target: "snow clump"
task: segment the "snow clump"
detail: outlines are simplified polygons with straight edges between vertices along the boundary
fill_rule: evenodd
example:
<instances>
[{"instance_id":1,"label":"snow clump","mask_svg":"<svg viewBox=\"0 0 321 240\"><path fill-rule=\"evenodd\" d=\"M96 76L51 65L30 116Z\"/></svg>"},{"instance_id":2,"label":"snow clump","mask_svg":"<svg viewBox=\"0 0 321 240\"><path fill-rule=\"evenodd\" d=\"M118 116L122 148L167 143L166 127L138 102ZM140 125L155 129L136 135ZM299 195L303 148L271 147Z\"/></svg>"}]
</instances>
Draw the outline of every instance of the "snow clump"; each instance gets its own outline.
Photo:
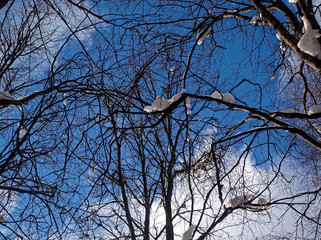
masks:
<instances>
[{"instance_id":1,"label":"snow clump","mask_svg":"<svg viewBox=\"0 0 321 240\"><path fill-rule=\"evenodd\" d=\"M235 97L230 93L226 93L224 94L223 95L223 101L231 103L235 103Z\"/></svg>"},{"instance_id":2,"label":"snow clump","mask_svg":"<svg viewBox=\"0 0 321 240\"><path fill-rule=\"evenodd\" d=\"M144 111L149 112L147 113L154 111L162 111L166 109L169 105L168 101L163 97L161 96L157 96L155 100L154 101L151 106L146 106L144 109Z\"/></svg>"},{"instance_id":3,"label":"snow clump","mask_svg":"<svg viewBox=\"0 0 321 240\"><path fill-rule=\"evenodd\" d=\"M308 54L318 58L321 59L321 46L318 39L321 35L318 30L314 29L308 29L304 34L298 43L298 46L301 50L302 51Z\"/></svg>"},{"instance_id":4,"label":"snow clump","mask_svg":"<svg viewBox=\"0 0 321 240\"><path fill-rule=\"evenodd\" d=\"M219 99L221 100L223 97L223 96L220 92L216 91L214 92L210 95L212 98Z\"/></svg>"},{"instance_id":5,"label":"snow clump","mask_svg":"<svg viewBox=\"0 0 321 240\"><path fill-rule=\"evenodd\" d=\"M312 29L311 25L305 16L302 16L302 20L304 25L303 29L302 29L304 33L298 43L298 48L299 46L300 50L314 57L321 59L321 47L320 43L318 39L321 35L317 29Z\"/></svg>"},{"instance_id":6,"label":"snow clump","mask_svg":"<svg viewBox=\"0 0 321 240\"><path fill-rule=\"evenodd\" d=\"M311 106L308 112L308 115L316 114L317 113L321 113L321 105L315 105Z\"/></svg>"},{"instance_id":7,"label":"snow clump","mask_svg":"<svg viewBox=\"0 0 321 240\"><path fill-rule=\"evenodd\" d=\"M228 207L232 207L234 208L240 206L248 208L248 210L255 212L258 212L268 208L267 203L268 205L268 203L266 199L262 197L258 198L258 199L256 203L252 202L253 204L257 204L258 206L248 204L247 202L251 201L252 198L253 200L253 195L251 194L244 194L246 195L237 196L233 198L230 199L228 203Z\"/></svg>"},{"instance_id":8,"label":"snow clump","mask_svg":"<svg viewBox=\"0 0 321 240\"><path fill-rule=\"evenodd\" d=\"M256 25L258 20L261 20L259 16L253 16L251 20L250 19L250 23Z\"/></svg>"},{"instance_id":9,"label":"snow clump","mask_svg":"<svg viewBox=\"0 0 321 240\"><path fill-rule=\"evenodd\" d=\"M183 236L182 240L192 240L192 235L194 231L194 230L196 227L195 225L191 225L188 229L183 235Z\"/></svg>"},{"instance_id":10,"label":"snow clump","mask_svg":"<svg viewBox=\"0 0 321 240\"><path fill-rule=\"evenodd\" d=\"M7 91L3 92L0 92L0 99L3 100L13 100L13 98L9 92Z\"/></svg>"},{"instance_id":11,"label":"snow clump","mask_svg":"<svg viewBox=\"0 0 321 240\"><path fill-rule=\"evenodd\" d=\"M144 109L145 112L149 113L153 111L162 111L166 109L173 103L181 98L182 94L183 94L187 91L184 89L183 90L176 94L170 99L168 99L168 100L161 96L157 96L152 105L148 106L147 105ZM186 105L189 109L190 107L190 99L188 98L186 98Z\"/></svg>"},{"instance_id":12,"label":"snow clump","mask_svg":"<svg viewBox=\"0 0 321 240\"><path fill-rule=\"evenodd\" d=\"M184 88L183 90L176 94L172 96L172 98L168 100L169 104L171 104L176 101L180 99L183 93L186 93L186 91Z\"/></svg>"},{"instance_id":13,"label":"snow clump","mask_svg":"<svg viewBox=\"0 0 321 240\"><path fill-rule=\"evenodd\" d=\"M221 94L219 91L216 91L214 92L209 96L215 99L223 100L223 101L231 103L235 103L235 97L230 93Z\"/></svg>"},{"instance_id":14,"label":"snow clump","mask_svg":"<svg viewBox=\"0 0 321 240\"><path fill-rule=\"evenodd\" d=\"M294 109L287 109L279 111L281 113L296 113L298 112Z\"/></svg>"},{"instance_id":15,"label":"snow clump","mask_svg":"<svg viewBox=\"0 0 321 240\"><path fill-rule=\"evenodd\" d=\"M253 195L252 194L248 194L246 195L237 196L235 197L230 199L228 203L228 204L229 207L233 207L234 208L244 204L245 203L249 201L253 198Z\"/></svg>"},{"instance_id":16,"label":"snow clump","mask_svg":"<svg viewBox=\"0 0 321 240\"><path fill-rule=\"evenodd\" d=\"M202 44L206 37L208 37L211 30L211 29L209 26L208 28L200 32L197 36L198 41L197 44L200 45Z\"/></svg>"},{"instance_id":17,"label":"snow clump","mask_svg":"<svg viewBox=\"0 0 321 240\"><path fill-rule=\"evenodd\" d=\"M170 73L174 73L176 69L177 68L173 66L171 67L170 68Z\"/></svg>"}]
</instances>

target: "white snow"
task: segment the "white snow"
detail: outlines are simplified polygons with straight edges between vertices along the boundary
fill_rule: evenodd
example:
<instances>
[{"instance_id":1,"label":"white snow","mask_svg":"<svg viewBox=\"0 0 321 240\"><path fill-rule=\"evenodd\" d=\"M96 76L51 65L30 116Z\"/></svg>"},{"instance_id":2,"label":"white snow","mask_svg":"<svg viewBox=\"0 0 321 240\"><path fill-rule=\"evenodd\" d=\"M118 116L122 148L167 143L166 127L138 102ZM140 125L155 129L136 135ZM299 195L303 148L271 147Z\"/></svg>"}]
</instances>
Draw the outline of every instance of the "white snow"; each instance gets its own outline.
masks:
<instances>
[{"instance_id":1,"label":"white snow","mask_svg":"<svg viewBox=\"0 0 321 240\"><path fill-rule=\"evenodd\" d=\"M281 113L296 113L298 112L294 109L287 109L279 111Z\"/></svg>"},{"instance_id":2,"label":"white snow","mask_svg":"<svg viewBox=\"0 0 321 240\"><path fill-rule=\"evenodd\" d=\"M261 20L259 16L253 16L251 20L250 21L251 24L257 24L257 21L260 20Z\"/></svg>"},{"instance_id":3,"label":"white snow","mask_svg":"<svg viewBox=\"0 0 321 240\"><path fill-rule=\"evenodd\" d=\"M321 59L321 46L318 39L321 35L318 30L309 28L306 31L301 38L298 43L298 48L299 46L300 50L308 54L318 58Z\"/></svg>"},{"instance_id":4,"label":"white snow","mask_svg":"<svg viewBox=\"0 0 321 240\"><path fill-rule=\"evenodd\" d=\"M23 96L19 96L21 97L16 98L16 100L22 100L26 97Z\"/></svg>"},{"instance_id":5,"label":"white snow","mask_svg":"<svg viewBox=\"0 0 321 240\"><path fill-rule=\"evenodd\" d=\"M19 131L19 138L23 137L27 132L26 128L25 127L21 127Z\"/></svg>"},{"instance_id":6,"label":"white snow","mask_svg":"<svg viewBox=\"0 0 321 240\"><path fill-rule=\"evenodd\" d=\"M154 110L153 106L146 106L144 109L145 112L149 113L153 111Z\"/></svg>"},{"instance_id":7,"label":"white snow","mask_svg":"<svg viewBox=\"0 0 321 240\"><path fill-rule=\"evenodd\" d=\"M144 109L144 111L149 112L147 113L154 111L162 111L166 109L169 105L168 101L164 98L161 96L157 96L155 100L154 101L151 106L146 106Z\"/></svg>"},{"instance_id":8,"label":"white snow","mask_svg":"<svg viewBox=\"0 0 321 240\"><path fill-rule=\"evenodd\" d=\"M314 105L312 106L311 106L308 112L308 115L317 114L315 113L320 113L321 111L321 105Z\"/></svg>"},{"instance_id":9,"label":"white snow","mask_svg":"<svg viewBox=\"0 0 321 240\"><path fill-rule=\"evenodd\" d=\"M284 52L288 49L287 48L286 44L282 41L280 42L280 46L279 46L282 51Z\"/></svg>"},{"instance_id":10,"label":"white snow","mask_svg":"<svg viewBox=\"0 0 321 240\"><path fill-rule=\"evenodd\" d=\"M208 37L211 30L211 29L209 26L208 29L201 31L197 36L198 41L197 44L200 45L201 45L206 37Z\"/></svg>"},{"instance_id":11,"label":"white snow","mask_svg":"<svg viewBox=\"0 0 321 240\"><path fill-rule=\"evenodd\" d=\"M192 240L192 235L194 231L194 230L196 227L195 225L191 225L188 229L183 235L183 236L182 240Z\"/></svg>"},{"instance_id":12,"label":"white snow","mask_svg":"<svg viewBox=\"0 0 321 240\"><path fill-rule=\"evenodd\" d=\"M146 106L144 109L145 112L149 113L153 111L162 111L169 107L172 103L180 99L183 93L187 92L186 91L184 88L183 90L176 94L172 96L172 98L168 100L161 96L157 96L152 105L150 106ZM190 99L191 98L187 97L185 103L188 108L192 107L191 106L190 103Z\"/></svg>"},{"instance_id":13,"label":"white snow","mask_svg":"<svg viewBox=\"0 0 321 240\"><path fill-rule=\"evenodd\" d=\"M230 93L221 94L219 91L216 91L214 92L209 96L215 99L219 99L224 101L227 102L231 103L235 103L235 97Z\"/></svg>"},{"instance_id":14,"label":"white snow","mask_svg":"<svg viewBox=\"0 0 321 240\"><path fill-rule=\"evenodd\" d=\"M258 206L247 204L244 203L251 201L252 198L253 200L253 195L251 194L247 194L245 195L237 196L229 200L228 205L229 207L233 207L234 208L240 206L249 208L248 210L255 212L258 212L268 208L267 204L268 204L267 200L266 199L262 197L258 198L257 203L253 202L251 203L256 204L260 205Z\"/></svg>"},{"instance_id":15,"label":"white snow","mask_svg":"<svg viewBox=\"0 0 321 240\"><path fill-rule=\"evenodd\" d=\"M230 199L228 203L228 206L231 207L237 207L241 205L246 202L250 201L253 196L252 194L247 194L245 195L237 196L233 198Z\"/></svg>"},{"instance_id":16,"label":"white snow","mask_svg":"<svg viewBox=\"0 0 321 240\"><path fill-rule=\"evenodd\" d=\"M312 26L308 20L305 16L302 16L302 20L304 25L302 31L304 34L307 30L312 29Z\"/></svg>"},{"instance_id":17,"label":"white snow","mask_svg":"<svg viewBox=\"0 0 321 240\"><path fill-rule=\"evenodd\" d=\"M165 110L169 105L168 101L163 97L161 96L157 96L155 100L152 105L152 108L153 106L154 110L161 111Z\"/></svg>"},{"instance_id":18,"label":"white snow","mask_svg":"<svg viewBox=\"0 0 321 240\"><path fill-rule=\"evenodd\" d=\"M231 103L235 103L235 97L230 93L226 93L224 94L223 95L223 101Z\"/></svg>"},{"instance_id":19,"label":"white snow","mask_svg":"<svg viewBox=\"0 0 321 240\"><path fill-rule=\"evenodd\" d=\"M297 3L297 0L289 0L289 2L294 4Z\"/></svg>"},{"instance_id":20,"label":"white snow","mask_svg":"<svg viewBox=\"0 0 321 240\"><path fill-rule=\"evenodd\" d=\"M210 96L213 98L218 99L222 99L223 97L223 95L218 91L213 92Z\"/></svg>"},{"instance_id":21,"label":"white snow","mask_svg":"<svg viewBox=\"0 0 321 240\"><path fill-rule=\"evenodd\" d=\"M171 104L176 101L180 99L183 93L187 92L186 91L184 88L183 90L176 94L172 96L172 98L168 100L168 103Z\"/></svg>"},{"instance_id":22,"label":"white snow","mask_svg":"<svg viewBox=\"0 0 321 240\"><path fill-rule=\"evenodd\" d=\"M13 100L13 98L9 92L7 91L3 92L0 92L0 99L5 100Z\"/></svg>"},{"instance_id":23,"label":"white snow","mask_svg":"<svg viewBox=\"0 0 321 240\"><path fill-rule=\"evenodd\" d=\"M188 96L185 101L185 104L187 108L191 108L190 98Z\"/></svg>"},{"instance_id":24,"label":"white snow","mask_svg":"<svg viewBox=\"0 0 321 240\"><path fill-rule=\"evenodd\" d=\"M79 6L84 7L85 5L85 0L81 0L78 4Z\"/></svg>"}]
</instances>

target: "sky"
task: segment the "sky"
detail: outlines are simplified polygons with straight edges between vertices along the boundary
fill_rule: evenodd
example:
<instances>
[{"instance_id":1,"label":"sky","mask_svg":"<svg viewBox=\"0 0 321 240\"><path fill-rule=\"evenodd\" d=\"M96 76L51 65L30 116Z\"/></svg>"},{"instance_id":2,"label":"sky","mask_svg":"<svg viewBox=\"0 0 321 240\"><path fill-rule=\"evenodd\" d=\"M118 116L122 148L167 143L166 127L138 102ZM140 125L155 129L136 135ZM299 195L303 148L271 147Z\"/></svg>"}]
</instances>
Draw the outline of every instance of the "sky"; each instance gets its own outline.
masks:
<instances>
[{"instance_id":1,"label":"sky","mask_svg":"<svg viewBox=\"0 0 321 240\"><path fill-rule=\"evenodd\" d=\"M113 11L125 15L129 14L128 20L121 18L113 23L120 26L115 29L111 26L87 15L78 8L56 1L57 8L63 9L65 22L53 12L41 25L47 34L43 39L49 42L43 47L38 32L34 35L35 43L39 48L34 55L20 58L13 68L21 69L18 73L20 80L9 86L5 80L1 82L1 93L9 89L15 99L34 93L49 86L48 79L52 72L57 71L56 81L74 81L86 74L81 87L91 80L93 89L85 88L74 89L72 84L59 92L53 92L46 98L24 105L21 109L11 105L2 116L10 126L0 141L4 152L10 139L14 138L24 114L31 116L33 111L39 108L50 99L55 99L54 103L57 113L66 112L66 116L52 120L59 124L40 124L33 128L25 122L28 130L35 134L27 144L39 141L50 147L53 142L58 141L64 146L71 145L74 152L62 161L58 161L63 154L42 159L41 163L48 161L59 170L64 169L63 164L73 167L66 175L67 180L75 175L80 178L64 189L70 190L78 180L85 186L79 190L82 195L70 200L61 198L64 203L76 204L80 199L83 201L78 210L86 215L89 208L102 216L110 214L115 210L122 212L118 204L109 204L105 207L97 209L95 200L95 196L89 199L93 202L87 205L86 199L87 190L100 174L105 162L93 153L103 151L93 140L104 138L102 132L107 133L111 123L108 119L108 114L103 111L94 112L101 102L94 97L97 91L110 87L125 94L132 85L138 67L157 56L156 61L144 69L144 77L140 84L142 101L133 103L134 121L152 117L142 110L147 106L151 106L156 97L161 95L168 99L182 90L182 80L190 51L195 46L190 68L186 79L186 92L206 96L217 90L223 93L231 92L236 99L236 103L271 110L291 108L292 103L277 98L283 84L277 85L281 75L285 78L286 72L279 71L273 77L274 57L280 52L279 41L273 31L249 23L244 25L231 21L224 25L214 27L214 31L196 47L196 34L192 34L193 23L189 21L167 25L149 26L145 21L157 22L159 17L154 9L147 4L121 9L114 6L107 9L107 3L96 8L100 14L111 15L105 19L113 18ZM268 135L261 134L249 145L252 135L234 143L222 159L225 172L232 171L223 180L223 205L227 206L230 200L241 195L255 194L276 205L260 212L254 212L238 209L214 228L215 238L239 239L241 232L245 239L263 239L276 234L295 239L312 237L308 223L297 219L289 209L297 203L311 201L306 214L312 214L320 205L319 195L314 201L310 196L300 195L291 200L285 197L302 192L302 183L314 190L313 176L307 177L299 173L307 170L307 166L300 165L293 155L287 153L288 133ZM197 226L194 240L210 226L212 219L225 210L219 202L217 188L212 189L216 172L214 166L209 164L207 168L203 166L190 172L191 179L185 173L176 178L173 196L173 207L178 208L185 204L173 222L176 239L180 239L191 223ZM185 143L194 140L189 149L185 148L181 150L192 163L199 161L203 153L209 151L211 142L222 137L226 129L247 118L247 114L236 111L231 111L225 106L210 102L205 102L191 98L191 113L184 116L185 108L182 103L173 114L177 122L196 113L190 128L179 135L177 128L173 130L173 135L178 134L181 141ZM160 198L152 204L152 223L151 234L156 234L164 225L164 210ZM197 17L200 12L193 12L198 6L193 6L187 16L182 4L175 9L165 6L162 15L166 19L191 17ZM172 44L183 36L191 36L181 45L170 45L169 55L163 53L162 41L167 32L172 32L174 37L166 39ZM44 182L53 183L55 178L51 168L47 167L39 172ZM105 68L109 70L102 87L99 77L90 77ZM79 239L83 237L81 232L61 233L65 239ZM90 233L104 239L109 238L107 232L101 229ZM150 13L150 18L135 22L134 20L142 11ZM6 210L16 214L21 211L19 201ZM267 142L272 140L277 142L272 150L267 152L268 143L260 147L260 142ZM76 229L82 224L88 228L96 223L71 223L68 227ZM191 188L194 195L194 215L183 211L191 208ZM236 129L236 133L257 125L257 123L249 123ZM110 203L114 199L110 196L104 196L97 204ZM90 122L89 117L96 120L106 116L106 121L100 125ZM59 219L59 224L66 224L73 221L71 215L64 219ZM15 12L19 12L23 1L15 1ZM136 24L142 35L128 31ZM78 33L67 39L68 27ZM129 99L117 96L111 99L122 103ZM119 115L116 122L127 126L127 122ZM94 1L85 1L84 6L89 8L94 7ZM181 167L186 159L178 157L177 166ZM135 208L141 209L133 197L130 204ZM92 64L95 60L99 64L101 59L108 59L104 65ZM124 155L130 159L130 154L126 144ZM164 129L156 128L147 132L159 131L160 136ZM63 68L65 60L75 60L69 62L68 68ZM208 200L204 203L204 193L210 192ZM109 219L109 227L113 229L114 219ZM87 59L83 61L85 54L81 53L84 49L88 52ZM248 146L256 146L245 155ZM83 141L83 136L88 136L88 144ZM79 99L83 91L88 97ZM128 235L128 229L123 227L124 235ZM94 23L98 23L96 30L90 25ZM17 13L15 18L18 23L21 19ZM72 126L75 130L62 132ZM201 15L209 9L200 9ZM21 67L28 62L29 69ZM57 132L54 139L48 135ZM47 222L53 221L48 217L43 217ZM146 45L137 44L141 41L146 41ZM29 5L24 0L24 5L31 10ZM108 38L113 29L114 36ZM28 172L31 168L25 167L24 171ZM114 45L118 40L122 45ZM133 217L141 217L136 212ZM20 204L27 199L22 197ZM320 236L316 230L315 238ZM164 149L168 149L166 140ZM109 43L104 40L107 35ZM36 207L37 202L30 206ZM197 18L194 24L200 22ZM206 210L201 214L204 206ZM92 149L85 148L91 145ZM273 150L279 150L276 154Z\"/></svg>"}]
</instances>

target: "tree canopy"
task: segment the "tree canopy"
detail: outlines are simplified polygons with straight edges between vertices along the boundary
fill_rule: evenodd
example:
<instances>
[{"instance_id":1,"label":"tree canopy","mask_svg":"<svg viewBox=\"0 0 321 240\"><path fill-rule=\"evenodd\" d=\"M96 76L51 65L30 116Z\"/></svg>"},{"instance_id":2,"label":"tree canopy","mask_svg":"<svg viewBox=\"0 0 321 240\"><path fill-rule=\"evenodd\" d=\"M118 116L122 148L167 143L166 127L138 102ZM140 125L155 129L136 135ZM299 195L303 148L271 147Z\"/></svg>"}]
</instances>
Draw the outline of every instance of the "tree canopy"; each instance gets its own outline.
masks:
<instances>
[{"instance_id":1,"label":"tree canopy","mask_svg":"<svg viewBox=\"0 0 321 240\"><path fill-rule=\"evenodd\" d=\"M0 195L0 236L5 239L183 239L320 239L321 209L320 165L321 137L321 57L320 0L202 0L198 1L158 0L81 0L14 0L0 1Z\"/></svg>"}]
</instances>

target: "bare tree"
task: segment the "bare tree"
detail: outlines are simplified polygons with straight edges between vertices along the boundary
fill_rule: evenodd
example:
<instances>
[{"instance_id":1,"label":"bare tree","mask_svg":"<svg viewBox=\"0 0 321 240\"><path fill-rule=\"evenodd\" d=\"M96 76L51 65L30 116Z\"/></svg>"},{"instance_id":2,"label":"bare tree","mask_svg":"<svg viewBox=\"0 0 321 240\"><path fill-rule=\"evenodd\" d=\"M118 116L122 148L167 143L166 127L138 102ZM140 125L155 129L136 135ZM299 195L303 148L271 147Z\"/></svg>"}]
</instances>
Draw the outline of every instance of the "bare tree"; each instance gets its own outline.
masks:
<instances>
[{"instance_id":1,"label":"bare tree","mask_svg":"<svg viewBox=\"0 0 321 240\"><path fill-rule=\"evenodd\" d=\"M320 122L321 112L319 83L321 70L320 15L320 2L311 0L283 1L279 0L263 1L81 1L15 1L0 2L1 25L0 38L0 144L0 235L7 239L184 239L295 239L320 237Z\"/></svg>"}]
</instances>

